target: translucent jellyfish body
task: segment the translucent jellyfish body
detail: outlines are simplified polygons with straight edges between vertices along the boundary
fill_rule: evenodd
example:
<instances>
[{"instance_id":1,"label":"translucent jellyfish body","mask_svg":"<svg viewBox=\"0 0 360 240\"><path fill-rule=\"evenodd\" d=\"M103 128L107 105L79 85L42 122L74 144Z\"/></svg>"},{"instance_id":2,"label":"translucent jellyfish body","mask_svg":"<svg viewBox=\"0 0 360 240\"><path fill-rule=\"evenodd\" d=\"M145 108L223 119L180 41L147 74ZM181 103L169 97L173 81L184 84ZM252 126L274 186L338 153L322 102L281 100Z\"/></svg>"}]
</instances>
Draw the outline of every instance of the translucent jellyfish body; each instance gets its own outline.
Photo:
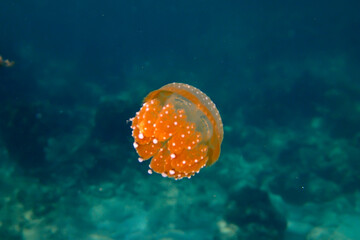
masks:
<instances>
[{"instance_id":1,"label":"translucent jellyfish body","mask_svg":"<svg viewBox=\"0 0 360 240\"><path fill-rule=\"evenodd\" d=\"M220 153L220 149L223 138L223 124L219 113L215 105L208 96L198 89L187 84L179 83L170 83L148 94L140 110L132 120L132 135L134 139L134 146L139 156L139 161L142 162L151 158L149 173L156 172L163 176L178 179L185 177L189 178L200 171L204 166L210 166L218 160Z\"/></svg>"}]
</instances>

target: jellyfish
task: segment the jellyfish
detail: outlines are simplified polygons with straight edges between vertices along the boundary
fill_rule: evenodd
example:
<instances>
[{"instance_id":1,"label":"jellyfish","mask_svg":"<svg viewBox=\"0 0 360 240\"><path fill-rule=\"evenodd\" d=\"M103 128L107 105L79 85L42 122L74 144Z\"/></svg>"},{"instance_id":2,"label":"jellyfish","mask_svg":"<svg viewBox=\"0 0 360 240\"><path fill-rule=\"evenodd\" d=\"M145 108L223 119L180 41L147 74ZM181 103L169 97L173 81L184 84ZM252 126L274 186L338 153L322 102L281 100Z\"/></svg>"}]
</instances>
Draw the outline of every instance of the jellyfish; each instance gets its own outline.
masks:
<instances>
[{"instance_id":1,"label":"jellyfish","mask_svg":"<svg viewBox=\"0 0 360 240\"><path fill-rule=\"evenodd\" d=\"M9 61L7 58L6 60L2 58L1 54L0 56L0 67L2 66L7 67L11 67L16 63L13 61Z\"/></svg>"},{"instance_id":2,"label":"jellyfish","mask_svg":"<svg viewBox=\"0 0 360 240\"><path fill-rule=\"evenodd\" d=\"M145 97L144 102L141 108L131 120L132 135L134 139L133 145L136 151L139 156L138 160L141 162L151 159L148 171L150 175L153 171L162 175L162 176L176 179L189 178L199 172L203 167L212 165L217 161L220 155L221 145L223 138L223 125L221 117L215 105L209 97L197 88L183 83L170 83L157 90L151 92Z\"/></svg>"}]
</instances>

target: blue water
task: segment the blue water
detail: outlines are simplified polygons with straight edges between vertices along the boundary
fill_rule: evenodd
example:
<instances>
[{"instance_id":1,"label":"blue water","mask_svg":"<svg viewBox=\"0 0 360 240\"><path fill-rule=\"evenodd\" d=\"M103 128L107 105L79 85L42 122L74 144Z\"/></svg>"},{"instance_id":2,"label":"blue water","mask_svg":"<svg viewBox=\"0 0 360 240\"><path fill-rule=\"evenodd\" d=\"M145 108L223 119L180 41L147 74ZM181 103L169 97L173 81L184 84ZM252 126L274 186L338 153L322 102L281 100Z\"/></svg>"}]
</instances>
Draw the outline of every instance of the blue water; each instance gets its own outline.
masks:
<instances>
[{"instance_id":1,"label":"blue water","mask_svg":"<svg viewBox=\"0 0 360 240\"><path fill-rule=\"evenodd\" d=\"M224 1L173 1L102 1L0 1L0 129L0 239L19 240L55 239L126 240L188 239L207 240L321 240L325 239L354 240L360 239L359 227L360 211L360 66L359 1ZM183 82L199 88L215 102L224 123L224 139L220 158L214 165L203 169L192 178L176 181L154 173L148 174L148 162L139 163L133 144L129 120L140 108L144 97L151 91L171 82Z\"/></svg>"}]
</instances>

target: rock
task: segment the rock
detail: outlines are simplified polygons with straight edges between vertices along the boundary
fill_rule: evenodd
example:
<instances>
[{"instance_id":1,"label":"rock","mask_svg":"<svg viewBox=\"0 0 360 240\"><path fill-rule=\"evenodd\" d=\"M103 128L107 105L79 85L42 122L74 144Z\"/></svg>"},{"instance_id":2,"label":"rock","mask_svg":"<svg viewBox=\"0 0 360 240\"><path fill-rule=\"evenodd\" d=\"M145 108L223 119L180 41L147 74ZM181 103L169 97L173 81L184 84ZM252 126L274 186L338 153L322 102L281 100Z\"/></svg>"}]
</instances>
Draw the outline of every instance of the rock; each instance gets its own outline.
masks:
<instances>
[{"instance_id":1,"label":"rock","mask_svg":"<svg viewBox=\"0 0 360 240\"><path fill-rule=\"evenodd\" d=\"M270 201L269 195L265 192L261 190L249 187L245 187L241 190L231 195L229 201L225 218L227 222L237 225L239 228L238 235L238 239L276 240L283 239L284 234L286 227L286 222L283 216L279 214Z\"/></svg>"}]
</instances>

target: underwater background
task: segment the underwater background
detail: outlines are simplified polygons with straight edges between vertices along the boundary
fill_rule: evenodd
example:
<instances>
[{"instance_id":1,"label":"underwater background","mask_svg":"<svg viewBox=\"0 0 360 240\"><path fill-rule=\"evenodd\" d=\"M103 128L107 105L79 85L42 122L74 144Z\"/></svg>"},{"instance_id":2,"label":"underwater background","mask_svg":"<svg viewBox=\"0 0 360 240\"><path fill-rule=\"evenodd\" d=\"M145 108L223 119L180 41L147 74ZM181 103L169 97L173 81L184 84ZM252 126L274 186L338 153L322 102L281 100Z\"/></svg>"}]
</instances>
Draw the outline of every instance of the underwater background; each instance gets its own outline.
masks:
<instances>
[{"instance_id":1,"label":"underwater background","mask_svg":"<svg viewBox=\"0 0 360 240\"><path fill-rule=\"evenodd\" d=\"M40 0L26 1L0 1L0 53L3 63L0 67L0 240L82 240L141 240L236 240L360 240L360 4L356 1L214 0L105 1L81 0L48 1ZM224 139L219 160L191 178L177 181L147 172L148 163L139 163L133 144L129 120L140 109L144 96L170 82L183 82L199 88L215 102L224 122ZM5 58L16 63L6 65Z\"/></svg>"}]
</instances>

